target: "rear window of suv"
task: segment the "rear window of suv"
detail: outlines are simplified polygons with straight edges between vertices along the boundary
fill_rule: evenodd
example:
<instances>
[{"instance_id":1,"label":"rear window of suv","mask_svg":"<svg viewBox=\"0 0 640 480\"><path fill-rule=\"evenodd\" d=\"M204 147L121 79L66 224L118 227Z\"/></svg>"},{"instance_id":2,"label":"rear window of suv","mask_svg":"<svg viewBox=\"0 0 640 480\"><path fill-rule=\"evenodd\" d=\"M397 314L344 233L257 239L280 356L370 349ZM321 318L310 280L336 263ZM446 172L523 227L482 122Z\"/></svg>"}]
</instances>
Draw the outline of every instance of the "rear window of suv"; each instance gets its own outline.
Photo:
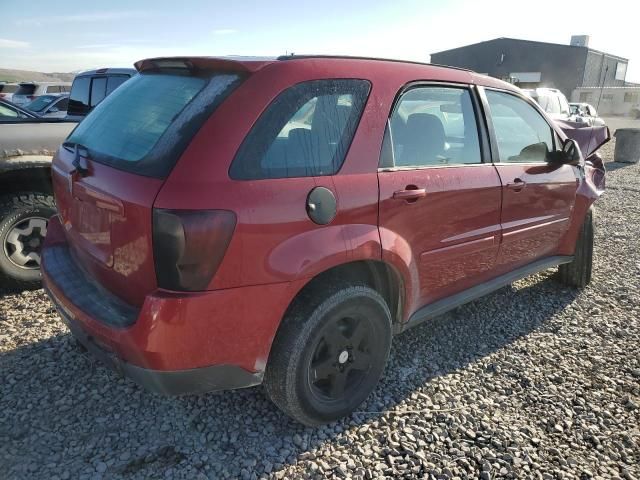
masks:
<instances>
[{"instance_id":1,"label":"rear window of suv","mask_svg":"<svg viewBox=\"0 0 640 480\"><path fill-rule=\"evenodd\" d=\"M204 76L175 72L150 72L137 75L117 89L88 114L67 139L67 143L79 144L87 150L91 159L115 168L147 176L165 178L197 130L213 111L239 83L240 77L236 74L222 73Z\"/></svg>"},{"instance_id":2,"label":"rear window of suv","mask_svg":"<svg viewBox=\"0 0 640 480\"><path fill-rule=\"evenodd\" d=\"M358 125L370 88L369 81L353 79L329 79L304 82L289 88L279 95L266 109L243 142L230 168L230 177L239 180L250 180L327 175L335 174L341 167Z\"/></svg>"},{"instance_id":3,"label":"rear window of suv","mask_svg":"<svg viewBox=\"0 0 640 480\"><path fill-rule=\"evenodd\" d=\"M15 93L15 95L33 95L37 87L33 84L21 84L18 89Z\"/></svg>"},{"instance_id":4,"label":"rear window of suv","mask_svg":"<svg viewBox=\"0 0 640 480\"><path fill-rule=\"evenodd\" d=\"M18 90L18 86L14 85L0 84L0 92L3 93L7 94L14 93Z\"/></svg>"}]
</instances>

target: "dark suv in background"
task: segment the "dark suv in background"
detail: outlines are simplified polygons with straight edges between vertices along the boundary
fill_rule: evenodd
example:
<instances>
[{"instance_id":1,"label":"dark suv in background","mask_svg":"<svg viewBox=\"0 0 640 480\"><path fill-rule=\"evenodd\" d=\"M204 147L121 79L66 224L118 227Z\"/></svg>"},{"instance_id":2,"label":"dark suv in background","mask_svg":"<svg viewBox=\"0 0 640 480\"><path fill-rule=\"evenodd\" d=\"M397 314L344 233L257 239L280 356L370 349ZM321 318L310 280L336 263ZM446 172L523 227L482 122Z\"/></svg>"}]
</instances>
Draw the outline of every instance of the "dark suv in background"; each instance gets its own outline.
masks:
<instances>
[{"instance_id":1,"label":"dark suv in background","mask_svg":"<svg viewBox=\"0 0 640 480\"><path fill-rule=\"evenodd\" d=\"M92 108L99 104L102 100L116 89L116 88L138 72L134 69L128 68L104 68L93 70L80 73L74 79L72 86L67 112L67 118L73 120L80 120L90 112Z\"/></svg>"}]
</instances>

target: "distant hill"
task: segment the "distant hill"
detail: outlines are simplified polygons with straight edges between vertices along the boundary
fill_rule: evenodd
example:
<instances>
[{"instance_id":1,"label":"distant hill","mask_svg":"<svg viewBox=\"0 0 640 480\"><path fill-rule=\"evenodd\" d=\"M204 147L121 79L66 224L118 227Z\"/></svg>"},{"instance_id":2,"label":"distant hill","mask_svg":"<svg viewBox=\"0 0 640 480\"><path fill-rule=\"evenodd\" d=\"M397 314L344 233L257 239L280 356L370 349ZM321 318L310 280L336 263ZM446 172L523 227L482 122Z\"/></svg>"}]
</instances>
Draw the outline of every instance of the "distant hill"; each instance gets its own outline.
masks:
<instances>
[{"instance_id":1,"label":"distant hill","mask_svg":"<svg viewBox=\"0 0 640 480\"><path fill-rule=\"evenodd\" d=\"M30 71L0 68L0 81L12 82L31 81L60 81L71 82L76 74L73 73L58 73L60 72L48 73Z\"/></svg>"}]
</instances>

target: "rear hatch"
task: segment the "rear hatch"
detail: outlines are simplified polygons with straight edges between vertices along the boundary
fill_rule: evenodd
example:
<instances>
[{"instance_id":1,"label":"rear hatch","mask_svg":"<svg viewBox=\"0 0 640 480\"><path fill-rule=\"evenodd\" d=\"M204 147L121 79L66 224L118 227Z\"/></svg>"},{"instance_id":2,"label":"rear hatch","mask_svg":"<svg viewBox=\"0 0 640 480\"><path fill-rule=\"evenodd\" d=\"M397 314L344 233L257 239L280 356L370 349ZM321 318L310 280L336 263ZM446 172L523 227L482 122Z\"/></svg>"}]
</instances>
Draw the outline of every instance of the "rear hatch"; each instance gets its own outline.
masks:
<instances>
[{"instance_id":1,"label":"rear hatch","mask_svg":"<svg viewBox=\"0 0 640 480\"><path fill-rule=\"evenodd\" d=\"M145 296L156 288L152 238L152 221L154 201L167 176L201 125L240 82L240 74L228 71L195 69L188 65L175 62L166 67L150 68L125 83L96 107L69 136L54 159L53 175L56 200L72 255L79 266L101 286L131 305L141 306Z\"/></svg>"}]
</instances>

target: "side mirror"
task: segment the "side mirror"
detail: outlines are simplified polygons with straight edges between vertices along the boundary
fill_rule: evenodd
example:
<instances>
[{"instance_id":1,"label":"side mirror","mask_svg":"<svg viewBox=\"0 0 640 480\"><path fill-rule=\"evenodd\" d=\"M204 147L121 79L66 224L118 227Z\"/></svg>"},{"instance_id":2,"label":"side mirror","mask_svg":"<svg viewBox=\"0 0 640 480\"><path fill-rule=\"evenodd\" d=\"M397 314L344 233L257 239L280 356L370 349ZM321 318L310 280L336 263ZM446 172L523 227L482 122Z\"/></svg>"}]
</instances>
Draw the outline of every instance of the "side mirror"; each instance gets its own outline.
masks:
<instances>
[{"instance_id":1,"label":"side mirror","mask_svg":"<svg viewBox=\"0 0 640 480\"><path fill-rule=\"evenodd\" d=\"M60 111L59 108L54 106L55 107L52 107L49 111L49 113L56 113Z\"/></svg>"},{"instance_id":2,"label":"side mirror","mask_svg":"<svg viewBox=\"0 0 640 480\"><path fill-rule=\"evenodd\" d=\"M582 163L582 156L579 145L574 139L569 138L564 141L562 150L549 153L549 162L552 163L559 164L578 165Z\"/></svg>"}]
</instances>

